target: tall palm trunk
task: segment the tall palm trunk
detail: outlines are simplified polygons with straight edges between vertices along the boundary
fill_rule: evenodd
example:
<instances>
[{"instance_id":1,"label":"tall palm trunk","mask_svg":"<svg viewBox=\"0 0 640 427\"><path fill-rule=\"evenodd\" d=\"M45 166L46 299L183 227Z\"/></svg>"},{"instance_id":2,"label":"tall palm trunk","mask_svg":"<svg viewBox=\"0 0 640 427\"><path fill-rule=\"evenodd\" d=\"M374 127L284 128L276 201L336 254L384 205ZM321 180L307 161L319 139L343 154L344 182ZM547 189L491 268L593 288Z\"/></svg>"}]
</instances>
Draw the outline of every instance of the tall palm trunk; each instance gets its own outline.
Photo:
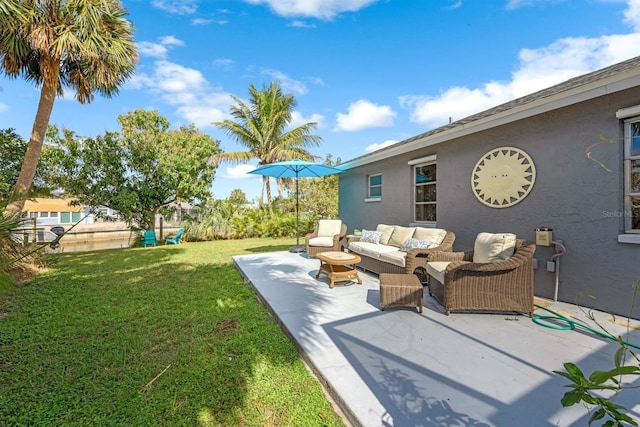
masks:
<instances>
[{"instance_id":1,"label":"tall palm trunk","mask_svg":"<svg viewBox=\"0 0 640 427\"><path fill-rule=\"evenodd\" d=\"M19 175L13 189L12 201L6 208L5 213L8 215L19 215L24 207L25 201L29 190L33 182L40 156L43 147L44 139L56 96L56 88L44 82L42 89L30 139L26 147L26 151Z\"/></svg>"},{"instance_id":2,"label":"tall palm trunk","mask_svg":"<svg viewBox=\"0 0 640 427\"><path fill-rule=\"evenodd\" d=\"M271 191L269 177L267 176L263 176L263 180L265 184L266 190L266 194L268 210L271 217L273 214L272 202L271 197Z\"/></svg>"}]
</instances>

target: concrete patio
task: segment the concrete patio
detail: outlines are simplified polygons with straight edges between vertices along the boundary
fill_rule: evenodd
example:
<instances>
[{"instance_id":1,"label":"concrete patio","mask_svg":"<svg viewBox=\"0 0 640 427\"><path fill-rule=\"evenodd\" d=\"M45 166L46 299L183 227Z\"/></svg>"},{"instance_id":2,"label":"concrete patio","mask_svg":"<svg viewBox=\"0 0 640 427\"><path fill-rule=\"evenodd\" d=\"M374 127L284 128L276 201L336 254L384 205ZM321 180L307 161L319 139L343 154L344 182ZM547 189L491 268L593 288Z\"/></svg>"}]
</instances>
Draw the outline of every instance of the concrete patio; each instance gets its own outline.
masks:
<instances>
[{"instance_id":1,"label":"concrete patio","mask_svg":"<svg viewBox=\"0 0 640 427\"><path fill-rule=\"evenodd\" d=\"M425 306L422 314L411 308L379 309L379 284L377 276L360 271L363 285L343 281L330 290L326 275L315 278L319 265L317 259L307 259L305 254L277 252L233 257L236 266L299 349L304 359L325 387L351 425L371 427L384 426L587 426L589 414L582 405L562 409L560 401L568 381L551 371L562 369L564 362L575 362L585 373L613 368L613 355L619 347L616 342L584 330L566 331L542 327L523 315L454 313L446 317L440 305L425 292ZM595 313L610 333L636 345L640 344L640 322L634 321L629 332L619 317L616 322L605 313ZM636 389L622 394L617 402L631 410L631 416L640 421L640 400ZM593 325L578 306L562 303L553 303L547 307L566 316L572 315L582 322ZM535 314L548 315L546 311L538 309ZM539 300L541 306L551 302Z\"/></svg>"}]
</instances>

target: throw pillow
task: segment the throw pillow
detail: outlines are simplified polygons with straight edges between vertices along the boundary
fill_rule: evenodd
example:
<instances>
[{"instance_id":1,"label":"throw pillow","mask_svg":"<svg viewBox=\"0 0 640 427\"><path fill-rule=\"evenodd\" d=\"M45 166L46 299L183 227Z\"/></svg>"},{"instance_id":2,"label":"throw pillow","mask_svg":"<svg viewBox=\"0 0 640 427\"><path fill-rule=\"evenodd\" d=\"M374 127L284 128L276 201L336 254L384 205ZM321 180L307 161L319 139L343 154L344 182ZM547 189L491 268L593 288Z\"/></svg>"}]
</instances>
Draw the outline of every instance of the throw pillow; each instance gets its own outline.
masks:
<instances>
[{"instance_id":1,"label":"throw pillow","mask_svg":"<svg viewBox=\"0 0 640 427\"><path fill-rule=\"evenodd\" d=\"M380 244L387 245L392 234L394 230L395 226L391 225L379 224L376 229L376 231L378 231L382 233L380 240Z\"/></svg>"},{"instance_id":2,"label":"throw pillow","mask_svg":"<svg viewBox=\"0 0 640 427\"><path fill-rule=\"evenodd\" d=\"M407 239L412 238L416 228L414 227L407 227L395 226L393 233L390 238L388 244L389 245L397 247L400 247Z\"/></svg>"},{"instance_id":3,"label":"throw pillow","mask_svg":"<svg viewBox=\"0 0 640 427\"><path fill-rule=\"evenodd\" d=\"M509 233L498 233L494 234L490 233L481 233L477 236L474 247L473 263L491 263L496 262L510 258L514 252L516 240L515 234Z\"/></svg>"},{"instance_id":4,"label":"throw pillow","mask_svg":"<svg viewBox=\"0 0 640 427\"><path fill-rule=\"evenodd\" d=\"M432 246L432 242L428 241L420 240L412 238L408 238L400 247L399 250L404 252L408 252L410 249L417 248L422 249L426 249Z\"/></svg>"},{"instance_id":5,"label":"throw pillow","mask_svg":"<svg viewBox=\"0 0 640 427\"><path fill-rule=\"evenodd\" d=\"M364 230L363 228L361 237L359 242L366 242L370 243L379 244L380 242L380 238L382 234L383 233L378 231Z\"/></svg>"}]
</instances>

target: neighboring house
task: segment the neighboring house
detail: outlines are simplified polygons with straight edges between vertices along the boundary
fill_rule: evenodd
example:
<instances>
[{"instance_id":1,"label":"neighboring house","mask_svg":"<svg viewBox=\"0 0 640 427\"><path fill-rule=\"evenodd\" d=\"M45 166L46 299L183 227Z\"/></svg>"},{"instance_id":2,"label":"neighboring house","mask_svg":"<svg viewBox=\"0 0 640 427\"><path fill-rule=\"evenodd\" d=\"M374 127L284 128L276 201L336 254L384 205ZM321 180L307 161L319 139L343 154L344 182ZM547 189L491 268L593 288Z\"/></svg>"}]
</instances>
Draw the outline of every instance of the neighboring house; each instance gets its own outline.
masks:
<instances>
[{"instance_id":1,"label":"neighboring house","mask_svg":"<svg viewBox=\"0 0 640 427\"><path fill-rule=\"evenodd\" d=\"M23 210L23 216L30 218L37 218L37 225L69 225L77 223L81 221L87 222L85 215L85 207L72 204L72 200L59 198L37 198L35 199L26 201Z\"/></svg>"},{"instance_id":2,"label":"neighboring house","mask_svg":"<svg viewBox=\"0 0 640 427\"><path fill-rule=\"evenodd\" d=\"M110 208L102 207L93 210L99 215L92 213L90 207L78 205L73 205L71 199L57 198L37 198L32 200L27 200L23 209L23 217L32 218L37 218L37 225L71 225L79 223L86 224L92 224L96 222L113 221L119 220L119 215Z\"/></svg>"},{"instance_id":3,"label":"neighboring house","mask_svg":"<svg viewBox=\"0 0 640 427\"><path fill-rule=\"evenodd\" d=\"M552 240L562 242L567 251L559 257L552 257L562 248L558 245L538 246L536 252L535 295L553 300L557 289L558 299L629 316L633 293L632 285L640 279L640 56L627 61L590 73L413 137L394 145L354 159L341 165L344 170L339 179L339 217L348 224L350 233L355 229L374 229L378 223L431 226L456 232L455 251L471 250L478 232L512 232L521 238L536 241L536 228L552 228ZM640 319L640 300L639 296L632 317ZM601 137L611 139L614 143L607 143Z\"/></svg>"}]
</instances>

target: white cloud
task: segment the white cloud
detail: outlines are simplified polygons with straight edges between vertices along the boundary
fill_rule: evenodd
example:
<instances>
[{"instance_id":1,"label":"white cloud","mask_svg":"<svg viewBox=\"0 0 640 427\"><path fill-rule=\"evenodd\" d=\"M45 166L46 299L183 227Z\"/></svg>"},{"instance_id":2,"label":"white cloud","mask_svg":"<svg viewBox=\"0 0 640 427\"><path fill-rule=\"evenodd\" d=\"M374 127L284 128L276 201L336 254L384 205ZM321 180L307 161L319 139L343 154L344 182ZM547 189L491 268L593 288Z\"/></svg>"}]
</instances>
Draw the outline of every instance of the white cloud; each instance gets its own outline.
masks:
<instances>
[{"instance_id":1,"label":"white cloud","mask_svg":"<svg viewBox=\"0 0 640 427\"><path fill-rule=\"evenodd\" d=\"M139 89L144 88L149 89L163 100L167 104L176 106L176 113L183 117L187 122L195 124L198 128L211 127L213 121L222 121L228 117L229 104L233 101L228 93L221 89L211 87L200 71L167 61L155 61L153 72L149 75L144 73L137 74L131 82L131 87Z\"/></svg>"},{"instance_id":2,"label":"white cloud","mask_svg":"<svg viewBox=\"0 0 640 427\"><path fill-rule=\"evenodd\" d=\"M243 0L251 4L261 5L266 4L277 14L284 17L294 17L301 16L329 20L341 13L346 12L354 12L366 7L374 3L379 0Z\"/></svg>"},{"instance_id":3,"label":"white cloud","mask_svg":"<svg viewBox=\"0 0 640 427\"><path fill-rule=\"evenodd\" d=\"M247 173L257 168L257 166L249 164L242 164L232 167L228 167L223 175L224 178L233 179L239 179L256 178L261 176L252 174Z\"/></svg>"},{"instance_id":4,"label":"white cloud","mask_svg":"<svg viewBox=\"0 0 640 427\"><path fill-rule=\"evenodd\" d=\"M160 37L160 42L158 43L143 41L137 43L139 54L144 55L160 59L166 58L168 53L168 47L179 46L183 46L184 42L171 35L167 36Z\"/></svg>"},{"instance_id":5,"label":"white cloud","mask_svg":"<svg viewBox=\"0 0 640 427\"><path fill-rule=\"evenodd\" d=\"M305 84L297 80L293 79L289 77L283 73L276 70L266 69L262 71L262 75L267 75L280 82L282 89L291 91L299 95L309 92Z\"/></svg>"},{"instance_id":6,"label":"white cloud","mask_svg":"<svg viewBox=\"0 0 640 427\"><path fill-rule=\"evenodd\" d=\"M339 113L336 116L337 124L334 130L339 131L357 131L369 128L380 127L388 127L393 126L393 122L396 115L389 106L379 105L374 104L366 100L358 100L350 105L347 114Z\"/></svg>"},{"instance_id":7,"label":"white cloud","mask_svg":"<svg viewBox=\"0 0 640 427\"><path fill-rule=\"evenodd\" d=\"M181 40L172 35L168 35L170 36L166 36L160 37L160 43L165 46L183 46L184 42Z\"/></svg>"},{"instance_id":8,"label":"white cloud","mask_svg":"<svg viewBox=\"0 0 640 427\"><path fill-rule=\"evenodd\" d=\"M232 68L235 62L231 59L223 58L219 58L214 60L214 65L221 68L228 70Z\"/></svg>"},{"instance_id":9,"label":"white cloud","mask_svg":"<svg viewBox=\"0 0 640 427\"><path fill-rule=\"evenodd\" d=\"M640 30L640 0L629 0L627 8L624 13L624 22L628 24L632 27L634 31L639 32Z\"/></svg>"},{"instance_id":10,"label":"white cloud","mask_svg":"<svg viewBox=\"0 0 640 427\"><path fill-rule=\"evenodd\" d=\"M152 6L170 13L177 14L183 14L183 15L195 13L197 9L196 2L197 4L197 0L152 0Z\"/></svg>"},{"instance_id":11,"label":"white cloud","mask_svg":"<svg viewBox=\"0 0 640 427\"><path fill-rule=\"evenodd\" d=\"M514 99L554 85L572 78L640 55L640 33L632 33L593 38L577 37L560 39L546 46L535 49L522 49L519 54L519 61L516 68L512 73L510 82L490 82L476 88L460 87L452 87L435 96L406 95L398 98L402 106L411 110L411 121L433 128L447 124L450 119L454 121ZM625 15L627 22L640 27L640 0L630 0Z\"/></svg>"},{"instance_id":12,"label":"white cloud","mask_svg":"<svg viewBox=\"0 0 640 427\"><path fill-rule=\"evenodd\" d=\"M316 25L314 24L310 24L304 21L296 20L295 20L290 23L290 26L300 28L316 28Z\"/></svg>"},{"instance_id":13,"label":"white cloud","mask_svg":"<svg viewBox=\"0 0 640 427\"><path fill-rule=\"evenodd\" d=\"M142 55L144 55L156 58L165 58L168 51L166 47L160 44L145 41L137 42L138 52Z\"/></svg>"},{"instance_id":14,"label":"white cloud","mask_svg":"<svg viewBox=\"0 0 640 427\"><path fill-rule=\"evenodd\" d=\"M9 109L8 105L4 104L0 102L0 113L3 113L9 111Z\"/></svg>"},{"instance_id":15,"label":"white cloud","mask_svg":"<svg viewBox=\"0 0 640 427\"><path fill-rule=\"evenodd\" d=\"M317 123L317 127L321 128L325 126L325 117L320 114L313 114L309 117L305 117L300 113L295 110L292 114L292 120L289 125L289 128L293 129L304 124L311 123Z\"/></svg>"},{"instance_id":16,"label":"white cloud","mask_svg":"<svg viewBox=\"0 0 640 427\"><path fill-rule=\"evenodd\" d=\"M395 144L399 142L400 141L394 140L387 140L382 143L368 145L365 149L365 152L372 152Z\"/></svg>"}]
</instances>

